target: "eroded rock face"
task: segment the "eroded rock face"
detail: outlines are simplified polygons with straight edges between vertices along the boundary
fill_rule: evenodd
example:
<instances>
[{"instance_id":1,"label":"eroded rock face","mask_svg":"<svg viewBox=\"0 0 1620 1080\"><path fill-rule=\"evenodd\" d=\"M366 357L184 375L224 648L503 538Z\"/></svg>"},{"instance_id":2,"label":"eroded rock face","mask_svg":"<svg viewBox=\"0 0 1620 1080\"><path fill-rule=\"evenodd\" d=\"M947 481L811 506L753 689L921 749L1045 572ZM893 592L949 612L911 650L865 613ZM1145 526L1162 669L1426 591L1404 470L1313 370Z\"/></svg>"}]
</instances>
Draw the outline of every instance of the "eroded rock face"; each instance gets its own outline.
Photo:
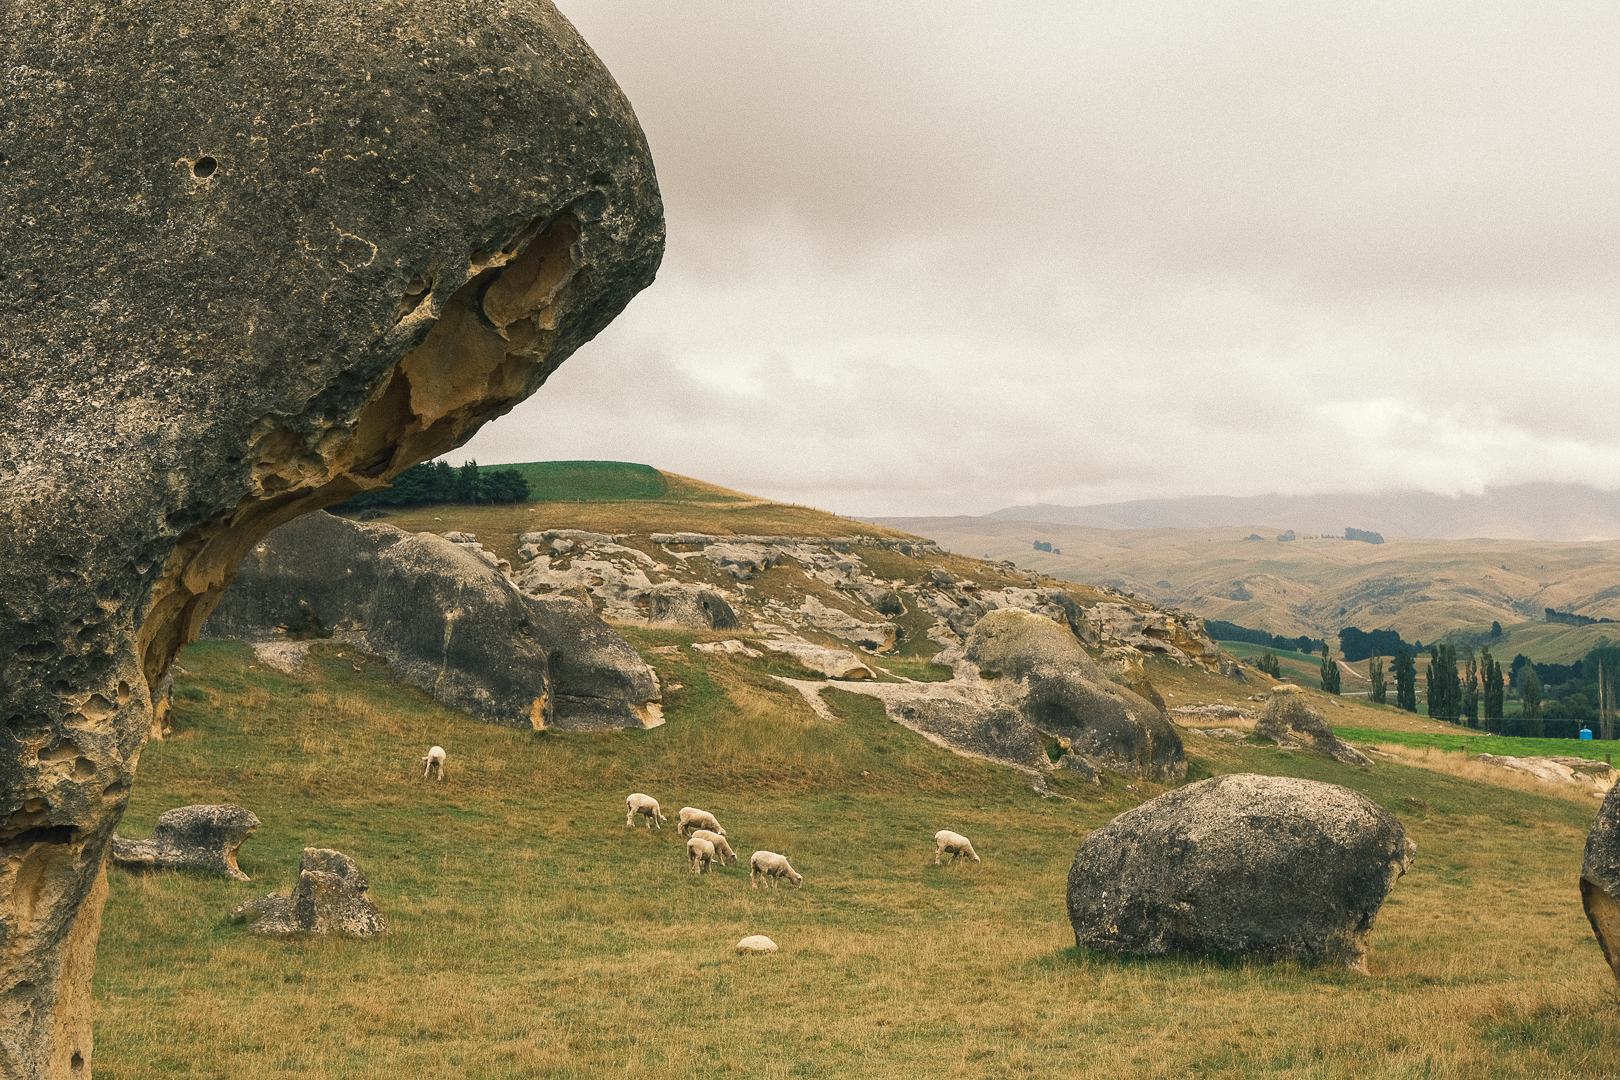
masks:
<instances>
[{"instance_id":1,"label":"eroded rock face","mask_svg":"<svg viewBox=\"0 0 1620 1080\"><path fill-rule=\"evenodd\" d=\"M486 721L517 727L556 727L573 730L656 726L661 720L657 677L628 643L578 600L560 596L541 599L524 595L479 546L426 533L411 534L382 523L360 524L320 512L281 526L250 552L203 631L205 636L238 638L258 642L275 640L277 629L314 624L386 659L395 678Z\"/></svg>"},{"instance_id":2,"label":"eroded rock face","mask_svg":"<svg viewBox=\"0 0 1620 1080\"><path fill-rule=\"evenodd\" d=\"M386 920L368 894L369 882L353 859L333 849L305 848L301 856L299 878L290 895L272 894L242 903L229 914L232 921L248 923L250 932L267 936L280 937L298 934L323 935L332 933L363 938L387 933Z\"/></svg>"},{"instance_id":3,"label":"eroded rock face","mask_svg":"<svg viewBox=\"0 0 1620 1080\"><path fill-rule=\"evenodd\" d=\"M1372 924L1392 885L1406 870L1416 850L1395 816L1357 792L1336 785L1283 777L1234 775L1211 778L1167 793L1124 814L1089 835L1079 847L1068 878L1067 907L1080 947L1149 955L1173 953L1243 953L1341 964L1363 972Z\"/></svg>"},{"instance_id":4,"label":"eroded rock face","mask_svg":"<svg viewBox=\"0 0 1620 1080\"><path fill-rule=\"evenodd\" d=\"M976 622L963 655L987 678L1007 680L1011 685L1007 694L1032 728L1060 740L1066 751L1085 760L1091 767L1156 780L1171 780L1185 775L1186 764L1182 742L1160 708L1140 696L1108 682L1071 632L1048 618L1016 608L991 612Z\"/></svg>"},{"instance_id":5,"label":"eroded rock face","mask_svg":"<svg viewBox=\"0 0 1620 1080\"><path fill-rule=\"evenodd\" d=\"M127 870L185 869L210 873L241 881L251 880L238 866L237 855L242 843L261 825L257 816L239 805L188 805L167 811L156 820L151 836L144 840L126 840L114 834L111 854L112 862Z\"/></svg>"},{"instance_id":6,"label":"eroded rock face","mask_svg":"<svg viewBox=\"0 0 1620 1080\"><path fill-rule=\"evenodd\" d=\"M1274 688L1256 724L1255 733L1272 739L1282 746L1302 749L1332 758L1344 764L1369 765L1371 760L1334 734L1322 715L1311 707L1298 687L1284 684Z\"/></svg>"},{"instance_id":7,"label":"eroded rock face","mask_svg":"<svg viewBox=\"0 0 1620 1080\"><path fill-rule=\"evenodd\" d=\"M588 47L550 5L530 0L494 6L434 0L318 1L287 7L240 0L157 0L127 9L44 0L0 7L0 132L0 537L0 743L0 923L7 955L0 981L0 1073L81 1078L91 1070L89 991L108 848L152 720L152 696L177 650L198 631L241 559L271 528L455 447L528 394L653 278L663 247L662 211L647 147L629 105Z\"/></svg>"},{"instance_id":8,"label":"eroded rock face","mask_svg":"<svg viewBox=\"0 0 1620 1080\"><path fill-rule=\"evenodd\" d=\"M1616 979L1620 983L1620 784L1610 789L1601 806L1586 843L1580 878L1580 890L1584 909L1605 957Z\"/></svg>"}]
</instances>

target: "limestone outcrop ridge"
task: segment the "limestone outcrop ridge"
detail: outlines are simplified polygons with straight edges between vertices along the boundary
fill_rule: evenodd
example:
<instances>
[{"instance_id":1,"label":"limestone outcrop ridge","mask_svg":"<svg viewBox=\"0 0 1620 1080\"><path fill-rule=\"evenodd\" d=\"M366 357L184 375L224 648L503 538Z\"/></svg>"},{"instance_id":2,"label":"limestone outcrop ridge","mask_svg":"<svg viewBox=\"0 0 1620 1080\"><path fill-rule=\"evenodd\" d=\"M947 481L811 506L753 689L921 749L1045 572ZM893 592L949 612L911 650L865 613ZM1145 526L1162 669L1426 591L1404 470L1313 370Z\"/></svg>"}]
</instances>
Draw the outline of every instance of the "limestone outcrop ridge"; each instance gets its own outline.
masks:
<instances>
[{"instance_id":1,"label":"limestone outcrop ridge","mask_svg":"<svg viewBox=\"0 0 1620 1080\"><path fill-rule=\"evenodd\" d=\"M662 723L658 679L634 648L579 600L570 596L533 597L523 594L502 571L501 562L467 536L459 543L431 533L408 533L381 522L359 523L318 512L279 527L251 551L203 630L204 636L264 642L300 626L319 629L385 659L396 679L488 722L520 727L584 730L652 727Z\"/></svg>"},{"instance_id":2,"label":"limestone outcrop ridge","mask_svg":"<svg viewBox=\"0 0 1620 1080\"><path fill-rule=\"evenodd\" d=\"M103 863L152 721L152 698L178 648L194 637L242 559L270 529L454 448L533 391L654 277L665 240L661 202L647 145L627 100L576 31L544 0L473 6L444 0L313 0L290 7L238 0L153 0L128 10L43 0L0 7L0 132L0 517L0 698L5 768L0 771L0 928L8 953L0 981L0 1074L83 1078L93 1067L89 989L104 886Z\"/></svg>"}]
</instances>

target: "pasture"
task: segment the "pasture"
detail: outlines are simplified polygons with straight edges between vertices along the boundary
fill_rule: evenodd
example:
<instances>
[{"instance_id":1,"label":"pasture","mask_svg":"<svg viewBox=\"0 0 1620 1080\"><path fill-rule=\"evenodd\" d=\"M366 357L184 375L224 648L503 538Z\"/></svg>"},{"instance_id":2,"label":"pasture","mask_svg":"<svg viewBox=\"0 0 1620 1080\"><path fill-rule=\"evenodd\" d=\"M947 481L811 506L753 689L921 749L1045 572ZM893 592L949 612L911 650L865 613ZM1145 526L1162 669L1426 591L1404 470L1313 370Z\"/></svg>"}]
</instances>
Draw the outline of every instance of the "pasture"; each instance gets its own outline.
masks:
<instances>
[{"instance_id":1,"label":"pasture","mask_svg":"<svg viewBox=\"0 0 1620 1080\"><path fill-rule=\"evenodd\" d=\"M870 698L830 691L838 722L823 721L762 672L688 649L692 634L629 631L669 687L667 725L644 733L573 735L486 727L392 684L382 663L324 641L298 676L262 668L240 644L193 644L177 677L175 735L147 747L121 834L144 838L161 811L190 803L239 802L264 821L240 853L248 884L170 872L138 877L113 869L95 982L98 1077L109 1078L690 1077L1594 1077L1620 1074L1620 1024L1615 987L1581 910L1576 881L1591 805L1387 762L1361 770L1264 746L1187 737L1191 779L1239 770L1310 777L1358 788L1398 814L1420 851L1374 928L1369 976L1247 959L1135 959L1077 952L1063 903L1068 862L1085 833L1163 789L1112 777L1099 788L1059 775L1054 799L1040 799L1013 771L954 756L886 720ZM224 917L240 901L291 886L303 846L337 847L360 862L391 931L378 940L262 940ZM672 817L683 804L711 809L725 826L742 865L691 876ZM750 890L745 862L758 847L785 853L805 878L803 889ZM932 834L946 827L971 837L984 862L936 869ZM635 790L658 797L671 820L662 831L625 828L625 796ZM433 742L449 750L447 783L423 782L419 758ZM735 941L762 932L782 946L775 956L735 956Z\"/></svg>"}]
</instances>

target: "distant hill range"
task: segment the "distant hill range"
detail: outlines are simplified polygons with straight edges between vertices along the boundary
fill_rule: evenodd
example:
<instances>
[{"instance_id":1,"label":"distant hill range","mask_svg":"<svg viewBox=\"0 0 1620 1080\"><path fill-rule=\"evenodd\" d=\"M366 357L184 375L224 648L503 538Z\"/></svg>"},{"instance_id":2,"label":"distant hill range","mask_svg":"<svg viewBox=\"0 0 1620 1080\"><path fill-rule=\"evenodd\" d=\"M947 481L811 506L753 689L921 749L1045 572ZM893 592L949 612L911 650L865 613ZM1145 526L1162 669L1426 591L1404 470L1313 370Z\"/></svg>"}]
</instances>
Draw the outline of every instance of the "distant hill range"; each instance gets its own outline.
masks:
<instances>
[{"instance_id":1,"label":"distant hill range","mask_svg":"<svg viewBox=\"0 0 1620 1080\"><path fill-rule=\"evenodd\" d=\"M1269 495L1245 497L1213 496L1143 500L1082 506L1039 504L1007 507L986 516L1005 521L1042 522L1105 529L1195 529L1268 524L1267 540L1288 529L1300 534L1344 535L1347 527L1398 537L1438 539L1482 538L1561 541L1620 539L1620 491L1603 491L1585 485L1537 483L1487 488L1483 494L1450 496L1414 491L1379 494Z\"/></svg>"}]
</instances>

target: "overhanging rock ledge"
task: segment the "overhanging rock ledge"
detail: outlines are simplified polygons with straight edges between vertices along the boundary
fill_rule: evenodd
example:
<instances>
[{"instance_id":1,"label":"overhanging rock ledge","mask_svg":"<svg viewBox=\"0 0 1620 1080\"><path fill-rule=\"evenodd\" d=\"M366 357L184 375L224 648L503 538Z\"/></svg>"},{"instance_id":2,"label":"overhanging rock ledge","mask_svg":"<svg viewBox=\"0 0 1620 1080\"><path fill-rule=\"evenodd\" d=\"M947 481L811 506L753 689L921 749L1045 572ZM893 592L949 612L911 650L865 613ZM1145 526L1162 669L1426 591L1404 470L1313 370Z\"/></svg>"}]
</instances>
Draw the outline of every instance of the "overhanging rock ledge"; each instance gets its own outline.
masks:
<instances>
[{"instance_id":1,"label":"overhanging rock ledge","mask_svg":"<svg viewBox=\"0 0 1620 1080\"><path fill-rule=\"evenodd\" d=\"M104 860L152 721L152 688L209 613L244 553L275 525L381 483L410 465L453 449L526 396L653 279L663 250L663 216L650 154L629 103L576 31L547 3L469 5L442 0L312 0L280 6L249 0L156 0L87 5L48 0L0 8L0 475L0 942L0 1076L88 1077L91 1064L89 988L105 888Z\"/></svg>"}]
</instances>

